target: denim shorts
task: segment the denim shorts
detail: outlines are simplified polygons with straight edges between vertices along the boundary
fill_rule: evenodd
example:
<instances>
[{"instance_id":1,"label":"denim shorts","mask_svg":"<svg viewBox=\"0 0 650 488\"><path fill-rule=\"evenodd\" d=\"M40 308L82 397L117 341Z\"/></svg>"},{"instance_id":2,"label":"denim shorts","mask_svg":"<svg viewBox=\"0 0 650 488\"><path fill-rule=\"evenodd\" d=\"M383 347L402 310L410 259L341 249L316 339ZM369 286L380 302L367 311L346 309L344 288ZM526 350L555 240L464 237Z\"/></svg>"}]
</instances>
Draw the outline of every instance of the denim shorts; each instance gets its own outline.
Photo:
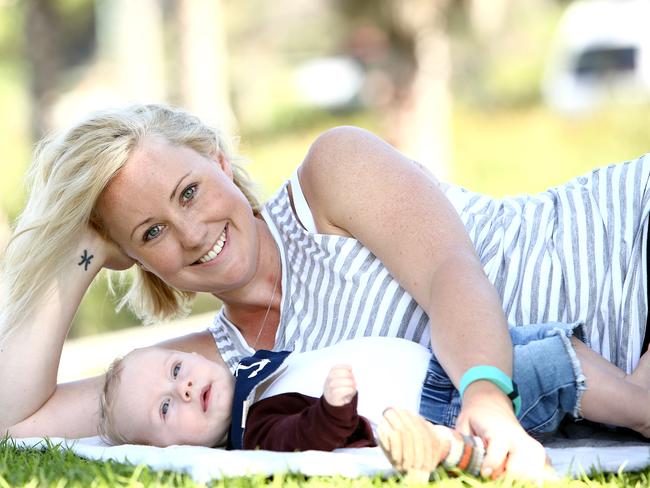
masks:
<instances>
[{"instance_id":1,"label":"denim shorts","mask_svg":"<svg viewBox=\"0 0 650 488\"><path fill-rule=\"evenodd\" d=\"M581 396L585 388L585 379L570 339L573 334L582 341L582 325L576 324L549 323L540 325L529 325L511 328L510 332L513 344L513 378L517 385L522 403L518 419L526 431L534 436L539 437L555 431L566 414L579 418ZM420 405L420 414L432 422L453 427L461 408L461 400L459 394L435 356L431 357L422 390Z\"/></svg>"}]
</instances>

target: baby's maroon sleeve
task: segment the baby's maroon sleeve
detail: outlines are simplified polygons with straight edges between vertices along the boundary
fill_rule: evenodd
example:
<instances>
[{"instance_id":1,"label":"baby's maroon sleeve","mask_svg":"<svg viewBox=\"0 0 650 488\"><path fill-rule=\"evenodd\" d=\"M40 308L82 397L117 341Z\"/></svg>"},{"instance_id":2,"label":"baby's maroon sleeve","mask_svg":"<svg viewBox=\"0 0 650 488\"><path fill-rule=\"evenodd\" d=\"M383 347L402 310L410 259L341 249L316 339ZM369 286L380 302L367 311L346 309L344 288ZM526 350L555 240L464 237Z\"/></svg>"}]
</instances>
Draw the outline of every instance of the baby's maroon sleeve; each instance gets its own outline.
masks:
<instances>
[{"instance_id":1,"label":"baby's maroon sleeve","mask_svg":"<svg viewBox=\"0 0 650 488\"><path fill-rule=\"evenodd\" d=\"M243 445L245 449L263 449L277 451L331 450L344 447L375 447L376 443L369 422L357 413L358 393L347 405L336 407L327 403L323 397L316 398L296 393L286 393L264 399L254 404L248 412Z\"/></svg>"}]
</instances>

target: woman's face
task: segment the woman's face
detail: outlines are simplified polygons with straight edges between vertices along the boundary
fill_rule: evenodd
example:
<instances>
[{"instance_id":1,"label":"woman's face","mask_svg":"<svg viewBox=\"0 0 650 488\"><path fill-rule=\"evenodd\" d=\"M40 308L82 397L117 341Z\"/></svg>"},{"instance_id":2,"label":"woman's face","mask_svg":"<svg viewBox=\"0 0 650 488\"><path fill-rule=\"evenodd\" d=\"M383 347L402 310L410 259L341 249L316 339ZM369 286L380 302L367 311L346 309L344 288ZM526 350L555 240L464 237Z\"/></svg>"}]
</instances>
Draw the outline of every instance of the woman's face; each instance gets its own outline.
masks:
<instances>
[{"instance_id":1,"label":"woman's face","mask_svg":"<svg viewBox=\"0 0 650 488\"><path fill-rule=\"evenodd\" d=\"M218 294L241 288L252 278L256 268L258 253L258 241L255 220L249 203L233 182L230 164L221 153L210 159L187 147L173 145L159 137L148 137L136 148L124 166L103 192L98 202L97 210L110 236L129 256L170 285L184 291L208 292Z\"/></svg>"}]
</instances>

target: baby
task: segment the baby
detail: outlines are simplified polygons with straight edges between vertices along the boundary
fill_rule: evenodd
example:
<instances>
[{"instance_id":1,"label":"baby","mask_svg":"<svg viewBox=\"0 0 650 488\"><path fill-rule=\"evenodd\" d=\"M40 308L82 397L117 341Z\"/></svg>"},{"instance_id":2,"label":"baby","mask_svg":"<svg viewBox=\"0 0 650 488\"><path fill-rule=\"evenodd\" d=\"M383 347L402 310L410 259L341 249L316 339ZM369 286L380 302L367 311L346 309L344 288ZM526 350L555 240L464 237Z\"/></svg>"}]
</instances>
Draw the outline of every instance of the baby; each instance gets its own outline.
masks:
<instances>
[{"instance_id":1,"label":"baby","mask_svg":"<svg viewBox=\"0 0 650 488\"><path fill-rule=\"evenodd\" d=\"M416 435L419 443L426 443L432 455L426 459L405 457L401 450L402 444L390 440L396 435L404 437L381 415L388 403L413 409L418 402L430 350L404 339L362 338L349 341L318 351L296 353L261 351L240 363L234 377L224 363L209 360L200 355L156 347L137 349L112 364L107 373L101 404L101 434L110 444L135 443L156 445L187 444L251 449L260 448L278 451L289 451L315 449L328 451L342 447L370 447L376 445L374 432L378 430L382 444L398 469L428 476L442 460L447 468L457 468L478 474L484 451L481 439L463 436L444 426L427 423L406 409L391 409L386 418L401 426L418 425L409 435ZM362 365L364 360L376 360L389 353L401 359L405 370L421 371L411 382L395 381L400 375L396 366L383 361L372 369ZM329 364L335 359L345 359L359 370L358 378L362 380L363 401L359 402L357 381L349 364ZM301 390L322 395L318 398L293 392L281 393L278 388L293 390L296 384L303 384ZM249 410L249 400L241 400L251 389L254 385L256 400ZM394 390L375 387L387 380L398 384ZM368 417L357 414L358 404ZM244 415L246 430L239 428Z\"/></svg>"},{"instance_id":2,"label":"baby","mask_svg":"<svg viewBox=\"0 0 650 488\"><path fill-rule=\"evenodd\" d=\"M154 347L137 349L112 365L107 374L101 408L101 434L110 442L160 445L185 444L285 451L374 446L376 437L397 469L434 469L440 460L448 467L458 466L476 475L482 462L483 451L481 439L465 437L451 430L460 409L461 396L429 349L403 339L379 337L356 338L319 350L300 353L261 351L239 363L234 376L224 363L211 361L199 355ZM518 418L526 430L535 435L554 431L565 414L634 429L647 437L650 433L650 414L646 407L649 401L650 368L645 354L633 374L627 375L571 336L580 329L574 325L549 324L511 328L514 350L514 381L509 392ZM415 434L431 455L415 467L391 438L414 434L408 423L420 425ZM471 369L461 380L461 390L473 375L508 389L509 378L492 373L489 365ZM419 412L425 420L409 412ZM476 371L489 371L486 377Z\"/></svg>"}]
</instances>

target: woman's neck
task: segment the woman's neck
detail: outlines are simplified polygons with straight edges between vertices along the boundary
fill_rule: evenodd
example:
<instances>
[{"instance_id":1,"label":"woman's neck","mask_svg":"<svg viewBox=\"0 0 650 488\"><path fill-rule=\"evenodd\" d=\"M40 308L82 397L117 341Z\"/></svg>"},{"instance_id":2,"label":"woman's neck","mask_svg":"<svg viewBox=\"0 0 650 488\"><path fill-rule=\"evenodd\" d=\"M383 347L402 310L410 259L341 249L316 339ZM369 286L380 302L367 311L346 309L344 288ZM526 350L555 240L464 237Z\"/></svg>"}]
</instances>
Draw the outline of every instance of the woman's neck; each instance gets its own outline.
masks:
<instances>
[{"instance_id":1,"label":"woman's neck","mask_svg":"<svg viewBox=\"0 0 650 488\"><path fill-rule=\"evenodd\" d=\"M255 342L257 334L264 328L259 339L259 346L268 342L263 340L269 337L274 338L280 315L280 306L282 299L282 273L280 253L276 243L265 221L259 217L256 222L258 241L257 265L253 277L246 286L231 293L226 293L218 297L223 303L227 317L237 326L251 345Z\"/></svg>"}]
</instances>

